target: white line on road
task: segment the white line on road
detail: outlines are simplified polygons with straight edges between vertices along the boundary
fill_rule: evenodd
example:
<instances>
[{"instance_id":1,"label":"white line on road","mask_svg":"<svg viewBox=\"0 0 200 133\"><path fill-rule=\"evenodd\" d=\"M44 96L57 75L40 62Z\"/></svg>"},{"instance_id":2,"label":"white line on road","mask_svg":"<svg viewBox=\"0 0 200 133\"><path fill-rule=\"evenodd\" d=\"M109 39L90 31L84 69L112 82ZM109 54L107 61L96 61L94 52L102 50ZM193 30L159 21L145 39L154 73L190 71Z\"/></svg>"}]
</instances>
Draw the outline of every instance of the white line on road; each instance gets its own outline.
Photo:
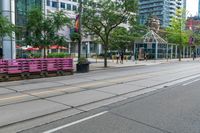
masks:
<instances>
[{"instance_id":1,"label":"white line on road","mask_svg":"<svg viewBox=\"0 0 200 133\"><path fill-rule=\"evenodd\" d=\"M195 79L197 80L194 80L190 82L183 84L183 86L186 86L195 82L200 81L200 79Z\"/></svg>"},{"instance_id":2,"label":"white line on road","mask_svg":"<svg viewBox=\"0 0 200 133\"><path fill-rule=\"evenodd\" d=\"M102 115L108 113L108 111L105 111L100 113L84 118L79 120L65 125L52 129L44 132L42 133L52 133L65 128L75 125L84 121L90 120L91 119Z\"/></svg>"}]
</instances>

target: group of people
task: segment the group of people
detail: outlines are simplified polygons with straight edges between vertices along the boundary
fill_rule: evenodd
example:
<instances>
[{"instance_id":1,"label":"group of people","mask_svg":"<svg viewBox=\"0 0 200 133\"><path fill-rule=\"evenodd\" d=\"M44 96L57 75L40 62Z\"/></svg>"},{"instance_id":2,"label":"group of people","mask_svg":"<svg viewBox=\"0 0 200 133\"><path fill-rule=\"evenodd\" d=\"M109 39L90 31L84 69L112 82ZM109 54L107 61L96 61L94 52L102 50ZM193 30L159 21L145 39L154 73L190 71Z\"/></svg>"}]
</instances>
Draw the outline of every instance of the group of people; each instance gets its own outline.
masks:
<instances>
[{"instance_id":1,"label":"group of people","mask_svg":"<svg viewBox=\"0 0 200 133\"><path fill-rule=\"evenodd\" d=\"M116 55L117 63L118 65L120 59L120 63L123 64L124 57L124 53L123 52L119 53L119 51Z\"/></svg>"}]
</instances>

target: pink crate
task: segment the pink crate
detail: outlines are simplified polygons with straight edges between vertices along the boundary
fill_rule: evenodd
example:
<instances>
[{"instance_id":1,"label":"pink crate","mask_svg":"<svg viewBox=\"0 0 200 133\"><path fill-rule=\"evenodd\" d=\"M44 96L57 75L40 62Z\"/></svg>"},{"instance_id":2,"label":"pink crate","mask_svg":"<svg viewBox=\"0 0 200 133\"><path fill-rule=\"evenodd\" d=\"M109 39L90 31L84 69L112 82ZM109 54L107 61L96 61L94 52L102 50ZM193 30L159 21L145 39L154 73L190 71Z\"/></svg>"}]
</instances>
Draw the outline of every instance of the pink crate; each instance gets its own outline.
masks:
<instances>
[{"instance_id":1,"label":"pink crate","mask_svg":"<svg viewBox=\"0 0 200 133\"><path fill-rule=\"evenodd\" d=\"M30 59L17 59L17 61L21 63L21 68L22 72L29 72L29 64L28 64Z\"/></svg>"},{"instance_id":2,"label":"pink crate","mask_svg":"<svg viewBox=\"0 0 200 133\"><path fill-rule=\"evenodd\" d=\"M73 59L69 58L65 59L63 59L62 69L65 70L73 70Z\"/></svg>"},{"instance_id":3,"label":"pink crate","mask_svg":"<svg viewBox=\"0 0 200 133\"><path fill-rule=\"evenodd\" d=\"M3 60L0 60L0 73L7 73L7 61Z\"/></svg>"},{"instance_id":4,"label":"pink crate","mask_svg":"<svg viewBox=\"0 0 200 133\"><path fill-rule=\"evenodd\" d=\"M7 65L8 74L16 74L24 72L22 70L22 62L21 62L17 60L8 60L8 67Z\"/></svg>"},{"instance_id":5,"label":"pink crate","mask_svg":"<svg viewBox=\"0 0 200 133\"><path fill-rule=\"evenodd\" d=\"M41 59L30 59L28 63L29 68L29 72L41 72L42 70L42 66Z\"/></svg>"},{"instance_id":6,"label":"pink crate","mask_svg":"<svg viewBox=\"0 0 200 133\"><path fill-rule=\"evenodd\" d=\"M55 58L50 58L45 60L47 60L47 71L57 71L58 70L57 61Z\"/></svg>"},{"instance_id":7,"label":"pink crate","mask_svg":"<svg viewBox=\"0 0 200 133\"><path fill-rule=\"evenodd\" d=\"M57 59L57 69L60 70L64 70L62 69L63 67L63 60L65 59L61 58L57 58L56 61Z\"/></svg>"}]
</instances>

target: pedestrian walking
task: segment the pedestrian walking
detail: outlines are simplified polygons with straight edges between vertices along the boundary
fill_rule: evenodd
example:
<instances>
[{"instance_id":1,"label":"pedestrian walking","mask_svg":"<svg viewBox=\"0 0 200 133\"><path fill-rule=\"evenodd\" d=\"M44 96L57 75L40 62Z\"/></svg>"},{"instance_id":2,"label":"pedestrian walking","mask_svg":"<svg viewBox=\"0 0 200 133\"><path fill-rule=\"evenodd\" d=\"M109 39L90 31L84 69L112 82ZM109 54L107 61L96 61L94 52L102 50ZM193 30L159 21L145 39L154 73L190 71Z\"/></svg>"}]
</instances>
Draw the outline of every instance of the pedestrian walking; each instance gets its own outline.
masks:
<instances>
[{"instance_id":1,"label":"pedestrian walking","mask_svg":"<svg viewBox=\"0 0 200 133\"><path fill-rule=\"evenodd\" d=\"M123 64L124 57L124 53L122 51L120 57L121 58L120 63Z\"/></svg>"},{"instance_id":2,"label":"pedestrian walking","mask_svg":"<svg viewBox=\"0 0 200 133\"><path fill-rule=\"evenodd\" d=\"M131 55L131 59L134 63L135 59L134 54Z\"/></svg>"},{"instance_id":3,"label":"pedestrian walking","mask_svg":"<svg viewBox=\"0 0 200 133\"><path fill-rule=\"evenodd\" d=\"M117 62L116 62L118 65L119 61L120 56L118 52L117 52L116 56Z\"/></svg>"}]
</instances>

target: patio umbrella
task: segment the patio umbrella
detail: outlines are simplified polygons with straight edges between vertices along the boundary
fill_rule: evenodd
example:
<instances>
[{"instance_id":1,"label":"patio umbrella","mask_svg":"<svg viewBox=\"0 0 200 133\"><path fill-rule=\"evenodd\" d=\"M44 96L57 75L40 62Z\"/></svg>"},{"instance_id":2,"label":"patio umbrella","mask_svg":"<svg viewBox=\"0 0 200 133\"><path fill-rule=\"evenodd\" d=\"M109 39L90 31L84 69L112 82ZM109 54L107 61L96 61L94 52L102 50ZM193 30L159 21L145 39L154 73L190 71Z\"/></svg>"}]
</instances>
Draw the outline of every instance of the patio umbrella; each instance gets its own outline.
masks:
<instances>
[{"instance_id":1,"label":"patio umbrella","mask_svg":"<svg viewBox=\"0 0 200 133\"><path fill-rule=\"evenodd\" d=\"M53 45L49 47L51 48L49 49L60 49L67 50L67 48L63 46Z\"/></svg>"},{"instance_id":2,"label":"patio umbrella","mask_svg":"<svg viewBox=\"0 0 200 133\"><path fill-rule=\"evenodd\" d=\"M27 51L36 51L40 49L38 48L36 48L30 47L25 50Z\"/></svg>"}]
</instances>

